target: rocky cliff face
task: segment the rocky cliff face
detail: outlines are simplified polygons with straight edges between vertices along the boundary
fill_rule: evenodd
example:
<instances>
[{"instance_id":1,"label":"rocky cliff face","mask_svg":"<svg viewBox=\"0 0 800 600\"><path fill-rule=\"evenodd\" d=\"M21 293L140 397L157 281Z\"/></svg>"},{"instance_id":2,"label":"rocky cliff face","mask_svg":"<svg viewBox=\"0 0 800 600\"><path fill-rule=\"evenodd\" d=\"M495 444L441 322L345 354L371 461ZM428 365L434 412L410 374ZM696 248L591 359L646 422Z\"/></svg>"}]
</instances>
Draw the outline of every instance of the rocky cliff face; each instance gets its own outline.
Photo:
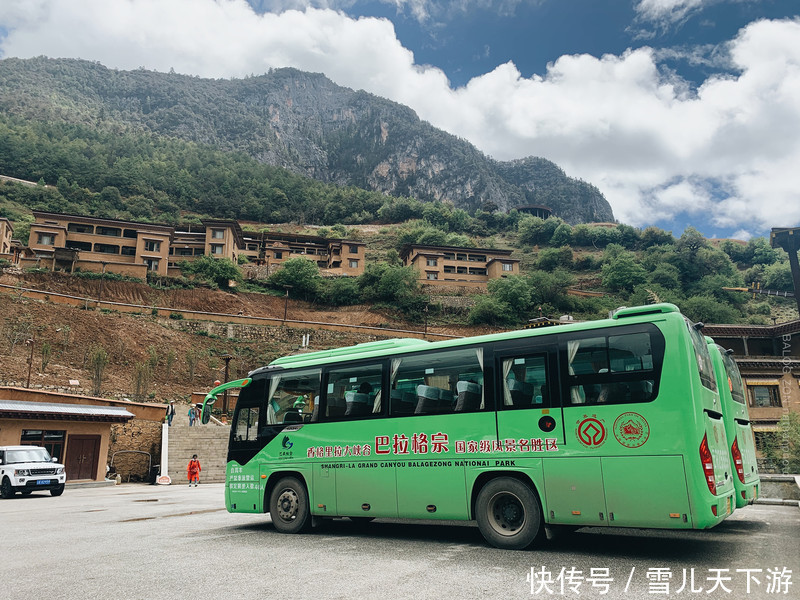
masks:
<instances>
[{"instance_id":1,"label":"rocky cliff face","mask_svg":"<svg viewBox=\"0 0 800 600\"><path fill-rule=\"evenodd\" d=\"M246 153L260 161L325 181L427 200L440 200L468 210L488 206L506 209L525 204L544 204L570 223L614 220L611 208L600 192L588 183L569 178L554 163L538 157L508 162L493 161L467 142L435 128L420 119L410 108L375 96L336 85L323 75L281 68L261 76L237 80L214 80L145 71L116 71L85 61L37 58L28 60L8 59L0 61L0 110L29 117L81 122L110 120L143 130Z\"/></svg>"}]
</instances>

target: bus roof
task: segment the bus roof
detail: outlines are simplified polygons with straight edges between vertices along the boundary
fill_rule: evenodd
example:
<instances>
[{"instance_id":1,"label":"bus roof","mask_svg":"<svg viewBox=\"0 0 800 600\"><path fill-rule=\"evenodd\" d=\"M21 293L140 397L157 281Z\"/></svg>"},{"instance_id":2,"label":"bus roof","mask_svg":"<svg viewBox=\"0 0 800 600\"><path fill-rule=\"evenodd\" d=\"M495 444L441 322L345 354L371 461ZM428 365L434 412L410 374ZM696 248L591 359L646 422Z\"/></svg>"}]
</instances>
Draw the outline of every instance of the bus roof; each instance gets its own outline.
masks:
<instances>
[{"instance_id":1,"label":"bus roof","mask_svg":"<svg viewBox=\"0 0 800 600\"><path fill-rule=\"evenodd\" d=\"M267 366L253 371L250 375L273 369L308 367L313 365L358 358L371 358L379 356L393 355L395 351L404 352L440 348L457 348L462 346L528 337L548 336L563 332L597 328L620 325L622 318L640 322L648 322L658 315L681 314L675 305L663 303L651 305L621 309L610 319L603 319L592 321L570 322L543 328L523 329L433 342L412 338L396 338L344 347L282 357L274 360Z\"/></svg>"}]
</instances>

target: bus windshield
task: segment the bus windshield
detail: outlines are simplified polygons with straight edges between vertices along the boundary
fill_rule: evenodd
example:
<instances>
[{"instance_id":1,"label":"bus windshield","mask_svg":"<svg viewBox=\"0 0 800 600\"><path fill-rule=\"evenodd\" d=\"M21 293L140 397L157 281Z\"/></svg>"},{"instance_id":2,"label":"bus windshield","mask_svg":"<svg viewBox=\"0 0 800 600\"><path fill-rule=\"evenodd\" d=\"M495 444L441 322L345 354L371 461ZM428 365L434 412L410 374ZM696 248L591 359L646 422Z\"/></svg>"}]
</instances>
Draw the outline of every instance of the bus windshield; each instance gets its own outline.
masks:
<instances>
[{"instance_id":1,"label":"bus windshield","mask_svg":"<svg viewBox=\"0 0 800 600\"><path fill-rule=\"evenodd\" d=\"M735 401L743 404L745 403L743 382L737 365L729 353L722 349L720 349L723 363L728 379L728 383L732 397Z\"/></svg>"}]
</instances>

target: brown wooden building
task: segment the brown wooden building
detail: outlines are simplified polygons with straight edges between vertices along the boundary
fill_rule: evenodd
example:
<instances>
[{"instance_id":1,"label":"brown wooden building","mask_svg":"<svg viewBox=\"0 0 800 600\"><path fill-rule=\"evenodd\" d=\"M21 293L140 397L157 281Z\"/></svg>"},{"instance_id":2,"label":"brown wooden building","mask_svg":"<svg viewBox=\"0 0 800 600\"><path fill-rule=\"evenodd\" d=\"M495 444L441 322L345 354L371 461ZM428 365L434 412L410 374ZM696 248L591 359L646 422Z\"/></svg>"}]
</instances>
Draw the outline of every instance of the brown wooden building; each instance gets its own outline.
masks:
<instances>
[{"instance_id":1,"label":"brown wooden building","mask_svg":"<svg viewBox=\"0 0 800 600\"><path fill-rule=\"evenodd\" d=\"M32 445L43 446L67 468L67 481L104 479L108 462L116 449L135 450L152 455L154 465L160 455L160 430L167 405L128 402L41 390L0 386L0 446L13 445Z\"/></svg>"},{"instance_id":2,"label":"brown wooden building","mask_svg":"<svg viewBox=\"0 0 800 600\"><path fill-rule=\"evenodd\" d=\"M420 274L419 279L426 284L441 285L452 284L477 287L485 287L489 280L519 274L519 260L511 257L512 250L419 245L405 245L401 251L400 256L406 266L413 266Z\"/></svg>"},{"instance_id":3,"label":"brown wooden building","mask_svg":"<svg viewBox=\"0 0 800 600\"><path fill-rule=\"evenodd\" d=\"M768 326L748 325L709 325L704 328L703 334L711 336L721 347L734 350L733 356L741 372L746 389L749 412L756 438L757 447L761 446L764 436L778 430L778 424L782 417L791 412L800 413L800 320Z\"/></svg>"}]
</instances>

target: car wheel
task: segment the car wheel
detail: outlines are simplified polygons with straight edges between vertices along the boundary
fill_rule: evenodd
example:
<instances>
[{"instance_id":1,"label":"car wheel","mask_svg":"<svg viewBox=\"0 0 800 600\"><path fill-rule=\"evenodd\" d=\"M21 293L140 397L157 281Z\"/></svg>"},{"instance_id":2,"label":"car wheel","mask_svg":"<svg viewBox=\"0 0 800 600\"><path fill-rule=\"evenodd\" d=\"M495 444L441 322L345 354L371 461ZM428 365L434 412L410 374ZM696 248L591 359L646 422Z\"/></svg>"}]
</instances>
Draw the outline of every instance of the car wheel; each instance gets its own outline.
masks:
<instances>
[{"instance_id":1,"label":"car wheel","mask_svg":"<svg viewBox=\"0 0 800 600\"><path fill-rule=\"evenodd\" d=\"M4 499L8 499L14 497L15 491L8 477L4 478L0 484L0 496Z\"/></svg>"},{"instance_id":2,"label":"car wheel","mask_svg":"<svg viewBox=\"0 0 800 600\"><path fill-rule=\"evenodd\" d=\"M65 486L66 485L62 484L59 487L51 489L49 493L53 496L60 496L64 492Z\"/></svg>"},{"instance_id":3,"label":"car wheel","mask_svg":"<svg viewBox=\"0 0 800 600\"><path fill-rule=\"evenodd\" d=\"M481 533L488 542L497 548L521 550L530 546L542 532L542 519L538 499L530 487L517 479L506 477L501 477L490 481L479 492L476 502L476 519Z\"/></svg>"},{"instance_id":4,"label":"car wheel","mask_svg":"<svg viewBox=\"0 0 800 600\"><path fill-rule=\"evenodd\" d=\"M276 530L282 533L299 533L307 530L311 524L308 495L305 485L295 477L285 477L278 481L271 494L269 506L271 518Z\"/></svg>"}]
</instances>

